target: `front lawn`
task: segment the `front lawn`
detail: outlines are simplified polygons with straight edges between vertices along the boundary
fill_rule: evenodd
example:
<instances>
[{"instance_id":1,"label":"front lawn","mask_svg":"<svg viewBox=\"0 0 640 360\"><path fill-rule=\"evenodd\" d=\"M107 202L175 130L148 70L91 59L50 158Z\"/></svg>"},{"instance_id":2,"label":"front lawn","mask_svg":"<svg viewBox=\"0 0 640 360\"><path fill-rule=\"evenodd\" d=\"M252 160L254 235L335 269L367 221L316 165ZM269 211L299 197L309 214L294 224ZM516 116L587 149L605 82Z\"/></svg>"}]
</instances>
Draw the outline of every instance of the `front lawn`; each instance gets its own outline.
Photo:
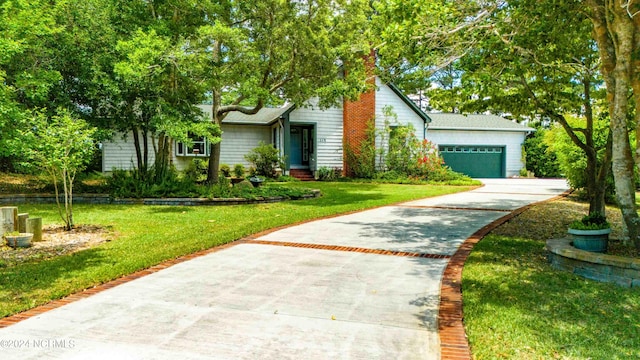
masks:
<instances>
[{"instance_id":1,"label":"front lawn","mask_svg":"<svg viewBox=\"0 0 640 360\"><path fill-rule=\"evenodd\" d=\"M544 240L564 235L568 222L586 213L585 205L562 200L532 208L496 230L477 244L465 265L463 273L463 296L465 325L475 359L640 359L640 288L628 289L584 279L570 273L552 269L548 263L544 249ZM614 238L620 230L620 218L618 209L610 208L607 213L614 226Z\"/></svg>"},{"instance_id":2,"label":"front lawn","mask_svg":"<svg viewBox=\"0 0 640 360\"><path fill-rule=\"evenodd\" d=\"M114 240L93 248L47 260L0 267L0 317L16 313L93 286L154 265L163 261L229 242L263 230L325 216L417 199L467 190L471 187L438 186L434 185L405 185L315 182L311 183L291 183L286 186L320 189L323 194L322 198L268 204L212 207L176 207L166 206L74 205L75 220L76 224L94 224L111 228L117 236ZM20 212L27 212L32 216L42 216L45 224L60 222L55 205L20 205Z\"/></svg>"}]
</instances>

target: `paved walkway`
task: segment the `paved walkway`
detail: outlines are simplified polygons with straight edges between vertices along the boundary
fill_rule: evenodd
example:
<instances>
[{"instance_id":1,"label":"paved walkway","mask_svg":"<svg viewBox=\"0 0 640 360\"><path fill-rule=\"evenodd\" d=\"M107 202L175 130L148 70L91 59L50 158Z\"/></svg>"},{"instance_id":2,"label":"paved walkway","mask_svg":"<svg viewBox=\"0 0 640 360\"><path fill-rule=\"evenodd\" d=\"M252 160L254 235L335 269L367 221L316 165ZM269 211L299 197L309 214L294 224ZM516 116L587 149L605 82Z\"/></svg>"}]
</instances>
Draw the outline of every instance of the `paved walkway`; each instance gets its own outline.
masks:
<instances>
[{"instance_id":1,"label":"paved walkway","mask_svg":"<svg viewBox=\"0 0 640 360\"><path fill-rule=\"evenodd\" d=\"M344 359L437 359L441 356L437 324L442 276L449 260L463 242L479 229L521 207L556 196L567 189L564 181L546 180L485 180L486 186L470 192L410 202L307 223L268 233L167 268L116 286L102 286L108 289L48 311L34 311L37 315L0 329L0 359L10 359Z\"/></svg>"}]
</instances>

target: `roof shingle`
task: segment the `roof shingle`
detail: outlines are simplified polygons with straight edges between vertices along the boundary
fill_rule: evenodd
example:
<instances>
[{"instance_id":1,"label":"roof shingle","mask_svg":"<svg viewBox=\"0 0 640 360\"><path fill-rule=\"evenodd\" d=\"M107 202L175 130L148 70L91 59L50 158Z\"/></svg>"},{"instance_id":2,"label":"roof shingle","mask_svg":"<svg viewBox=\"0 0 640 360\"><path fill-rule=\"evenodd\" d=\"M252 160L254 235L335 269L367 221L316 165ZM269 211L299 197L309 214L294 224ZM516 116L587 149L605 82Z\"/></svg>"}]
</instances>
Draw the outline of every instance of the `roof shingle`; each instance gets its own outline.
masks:
<instances>
[{"instance_id":1,"label":"roof shingle","mask_svg":"<svg viewBox=\"0 0 640 360\"><path fill-rule=\"evenodd\" d=\"M428 113L429 118L431 119L428 128L434 130L470 130L489 131L491 130L525 132L532 132L534 129L509 120L496 115L474 114L433 113Z\"/></svg>"}]
</instances>

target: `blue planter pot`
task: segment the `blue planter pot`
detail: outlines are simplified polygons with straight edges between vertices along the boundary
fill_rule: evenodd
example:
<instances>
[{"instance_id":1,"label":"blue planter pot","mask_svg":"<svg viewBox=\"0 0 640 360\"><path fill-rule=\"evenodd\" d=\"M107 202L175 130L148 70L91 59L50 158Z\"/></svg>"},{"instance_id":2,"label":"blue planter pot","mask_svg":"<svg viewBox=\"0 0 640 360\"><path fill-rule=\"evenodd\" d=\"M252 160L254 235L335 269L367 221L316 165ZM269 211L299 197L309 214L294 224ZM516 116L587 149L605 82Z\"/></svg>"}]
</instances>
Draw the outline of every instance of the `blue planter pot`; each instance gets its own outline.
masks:
<instances>
[{"instance_id":1,"label":"blue planter pot","mask_svg":"<svg viewBox=\"0 0 640 360\"><path fill-rule=\"evenodd\" d=\"M587 230L578 230L569 228L567 232L573 236L573 246L578 249L593 252L601 253L606 252L607 248L608 239L611 229Z\"/></svg>"}]
</instances>

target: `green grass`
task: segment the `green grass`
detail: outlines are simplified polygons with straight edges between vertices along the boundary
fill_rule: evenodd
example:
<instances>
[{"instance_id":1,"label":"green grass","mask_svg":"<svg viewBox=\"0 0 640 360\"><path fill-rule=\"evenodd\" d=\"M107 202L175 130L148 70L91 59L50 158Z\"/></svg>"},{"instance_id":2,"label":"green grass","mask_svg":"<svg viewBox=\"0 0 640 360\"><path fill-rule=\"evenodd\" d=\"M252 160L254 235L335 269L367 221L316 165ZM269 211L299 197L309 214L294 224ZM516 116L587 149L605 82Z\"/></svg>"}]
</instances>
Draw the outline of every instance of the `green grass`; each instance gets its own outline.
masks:
<instances>
[{"instance_id":1,"label":"green grass","mask_svg":"<svg viewBox=\"0 0 640 360\"><path fill-rule=\"evenodd\" d=\"M588 280L569 273L552 269L548 263L544 252L545 226L545 215L554 220L568 206L561 203L542 208L536 207L503 226L510 229L502 232L500 228L476 245L465 266L463 273L463 293L465 325L475 359L640 359L640 289L625 289L612 284L606 284ZM555 225L549 227L548 232L557 230Z\"/></svg>"},{"instance_id":2,"label":"green grass","mask_svg":"<svg viewBox=\"0 0 640 360\"><path fill-rule=\"evenodd\" d=\"M74 205L75 223L80 224L94 224L111 227L117 235L116 239L93 248L47 260L0 268L0 317L16 313L81 290L157 264L165 260L223 244L266 229L329 215L466 190L469 187L397 185L345 183L292 183L287 186L320 189L323 194L322 198L269 204L210 207L129 206L103 205ZM33 216L42 216L45 224L59 223L56 208L52 205L20 205L20 212L27 212Z\"/></svg>"}]
</instances>

